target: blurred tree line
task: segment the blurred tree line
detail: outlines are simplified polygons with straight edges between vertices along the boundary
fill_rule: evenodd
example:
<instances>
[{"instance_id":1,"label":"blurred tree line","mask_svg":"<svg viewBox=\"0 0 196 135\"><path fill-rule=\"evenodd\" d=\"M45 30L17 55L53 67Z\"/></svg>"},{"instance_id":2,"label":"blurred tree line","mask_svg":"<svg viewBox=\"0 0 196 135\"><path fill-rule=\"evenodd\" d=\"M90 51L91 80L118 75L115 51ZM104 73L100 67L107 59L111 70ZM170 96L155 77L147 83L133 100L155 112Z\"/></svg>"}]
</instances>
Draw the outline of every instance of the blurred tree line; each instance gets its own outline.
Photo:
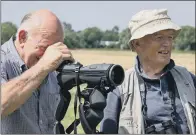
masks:
<instances>
[{"instance_id":1,"label":"blurred tree line","mask_svg":"<svg viewBox=\"0 0 196 135\"><path fill-rule=\"evenodd\" d=\"M111 30L107 30L103 31L97 27L93 27L87 28L81 31L74 31L71 24L66 22L63 22L64 30L65 35L64 42L68 47L73 49L82 48L110 48L125 49L129 49L128 41L131 35L129 29L127 28L119 32L119 28L118 26L114 26ZM178 50L184 50L188 51L191 50L195 50L196 43L195 40L195 27L189 26L182 26L182 29L180 33L176 39L175 38L173 49ZM3 22L5 23L1 23L1 44L2 44L8 40L12 35L16 33L17 29L17 26L11 22Z\"/></svg>"}]
</instances>

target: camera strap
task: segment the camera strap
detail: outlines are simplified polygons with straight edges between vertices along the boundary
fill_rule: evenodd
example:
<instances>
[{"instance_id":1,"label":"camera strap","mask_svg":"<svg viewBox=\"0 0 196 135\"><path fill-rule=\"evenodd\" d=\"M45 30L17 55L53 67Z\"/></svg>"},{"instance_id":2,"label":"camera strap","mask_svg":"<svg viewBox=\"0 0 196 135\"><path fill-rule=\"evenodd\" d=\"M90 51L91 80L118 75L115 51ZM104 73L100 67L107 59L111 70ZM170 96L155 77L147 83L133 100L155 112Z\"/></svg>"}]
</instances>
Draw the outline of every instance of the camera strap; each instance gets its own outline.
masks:
<instances>
[{"instance_id":1,"label":"camera strap","mask_svg":"<svg viewBox=\"0 0 196 135\"><path fill-rule=\"evenodd\" d=\"M146 120L147 118L147 108L148 110L146 102L147 91L147 87L145 81L144 84L145 88L144 91L142 91L140 90L142 102L142 109L144 120L144 124L146 128L147 126L148 125Z\"/></svg>"},{"instance_id":2,"label":"camera strap","mask_svg":"<svg viewBox=\"0 0 196 135\"><path fill-rule=\"evenodd\" d=\"M169 91L169 96L171 100L171 104L173 111L171 114L172 120L173 123L176 124L177 120L176 115L177 114L176 109L176 100L175 102L176 98L176 94L177 90L176 92L177 89L173 86L175 86L174 83L176 82L172 81L174 80L169 77L168 85L170 90ZM175 129L176 127L174 124ZM177 129L176 130L177 132Z\"/></svg>"},{"instance_id":3,"label":"camera strap","mask_svg":"<svg viewBox=\"0 0 196 135\"><path fill-rule=\"evenodd\" d=\"M75 79L77 90L75 94L74 105L74 113L75 117L74 124L74 134L77 134L77 127L79 119L76 119L77 113L77 98L79 100L79 104L83 104L81 102L81 93L79 83L79 77L80 67L82 66L78 66L75 68L76 78Z\"/></svg>"}]
</instances>

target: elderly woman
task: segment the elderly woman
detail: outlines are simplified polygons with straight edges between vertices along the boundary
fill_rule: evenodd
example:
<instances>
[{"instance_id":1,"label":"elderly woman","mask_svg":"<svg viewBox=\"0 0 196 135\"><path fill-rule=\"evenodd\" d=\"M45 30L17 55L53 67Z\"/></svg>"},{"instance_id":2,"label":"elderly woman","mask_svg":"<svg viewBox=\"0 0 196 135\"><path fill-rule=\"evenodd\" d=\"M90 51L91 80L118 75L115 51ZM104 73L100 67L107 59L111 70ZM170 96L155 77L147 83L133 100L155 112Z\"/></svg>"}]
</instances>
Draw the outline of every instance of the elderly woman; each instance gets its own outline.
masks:
<instances>
[{"instance_id":1,"label":"elderly woman","mask_svg":"<svg viewBox=\"0 0 196 135\"><path fill-rule=\"evenodd\" d=\"M123 84L108 95L107 105L104 111L104 117L101 123L101 131L104 133L136 134L189 134L187 133L195 134L195 97L196 77L185 68L175 65L174 61L171 59L172 43L180 31L180 27L173 23L168 15L166 9L156 9L154 10L145 10L141 11L132 17L129 26L131 33L130 45L131 49L137 53L135 66L127 71Z\"/></svg>"}]
</instances>

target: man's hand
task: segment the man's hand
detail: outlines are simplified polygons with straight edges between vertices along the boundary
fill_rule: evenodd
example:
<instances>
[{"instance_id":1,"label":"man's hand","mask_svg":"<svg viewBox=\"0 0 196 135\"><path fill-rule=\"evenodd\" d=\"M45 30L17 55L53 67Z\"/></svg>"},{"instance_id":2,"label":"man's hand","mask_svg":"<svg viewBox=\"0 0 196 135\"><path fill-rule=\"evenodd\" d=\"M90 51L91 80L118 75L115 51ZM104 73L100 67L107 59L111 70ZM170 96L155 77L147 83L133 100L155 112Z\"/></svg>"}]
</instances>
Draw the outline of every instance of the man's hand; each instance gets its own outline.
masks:
<instances>
[{"instance_id":1,"label":"man's hand","mask_svg":"<svg viewBox=\"0 0 196 135\"><path fill-rule=\"evenodd\" d=\"M75 61L74 60L74 58L73 58L71 53L69 49L68 49L66 45L61 42L58 42L48 47L45 52L41 59L39 60L37 64L38 64L44 68L44 70L48 71L49 72L53 71L65 60Z\"/></svg>"}]
</instances>

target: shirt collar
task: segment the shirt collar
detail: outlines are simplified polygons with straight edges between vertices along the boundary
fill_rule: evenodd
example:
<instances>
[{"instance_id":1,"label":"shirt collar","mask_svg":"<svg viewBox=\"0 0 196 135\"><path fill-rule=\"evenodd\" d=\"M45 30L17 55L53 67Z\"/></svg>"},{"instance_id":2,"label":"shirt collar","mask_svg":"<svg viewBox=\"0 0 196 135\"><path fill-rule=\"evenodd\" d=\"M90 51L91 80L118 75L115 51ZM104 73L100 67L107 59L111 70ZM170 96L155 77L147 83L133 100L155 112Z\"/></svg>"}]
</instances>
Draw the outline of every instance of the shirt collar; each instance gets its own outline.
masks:
<instances>
[{"instance_id":1,"label":"shirt collar","mask_svg":"<svg viewBox=\"0 0 196 135\"><path fill-rule=\"evenodd\" d=\"M137 73L138 71L138 74L144 78L152 80L158 80L156 79L152 79L150 78L144 73L140 63L139 58L140 57L136 56L135 63L135 69ZM160 76L163 76L169 72L175 65L175 63L171 58L169 64L166 65L163 70L163 74Z\"/></svg>"},{"instance_id":2,"label":"shirt collar","mask_svg":"<svg viewBox=\"0 0 196 135\"><path fill-rule=\"evenodd\" d=\"M14 34L9 40L8 42L9 52L12 53L13 57L14 59L15 57L15 60L19 65L23 73L26 69L27 71L27 67L22 59L19 54L15 46L14 42L16 38Z\"/></svg>"}]
</instances>

